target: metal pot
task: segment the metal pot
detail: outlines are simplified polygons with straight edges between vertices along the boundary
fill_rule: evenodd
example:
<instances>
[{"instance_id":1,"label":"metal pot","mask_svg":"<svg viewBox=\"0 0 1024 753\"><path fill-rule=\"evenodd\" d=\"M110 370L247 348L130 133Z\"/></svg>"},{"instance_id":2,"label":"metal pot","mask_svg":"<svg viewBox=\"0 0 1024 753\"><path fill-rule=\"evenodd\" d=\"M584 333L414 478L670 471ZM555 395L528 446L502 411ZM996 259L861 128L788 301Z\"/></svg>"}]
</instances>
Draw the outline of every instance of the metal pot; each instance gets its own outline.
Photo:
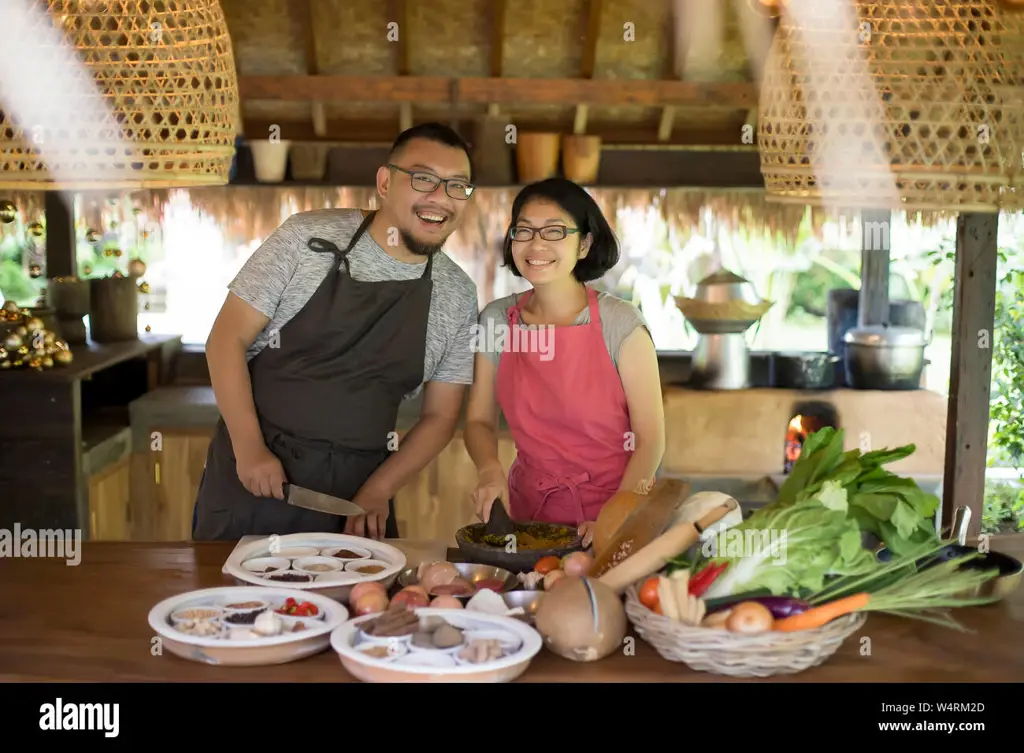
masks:
<instances>
[{"instance_id":1,"label":"metal pot","mask_svg":"<svg viewBox=\"0 0 1024 753\"><path fill-rule=\"evenodd\" d=\"M760 305L762 301L749 281L727 270L722 269L703 279L697 284L694 299L712 303L730 303L741 301L754 305Z\"/></svg>"},{"instance_id":2,"label":"metal pot","mask_svg":"<svg viewBox=\"0 0 1024 753\"><path fill-rule=\"evenodd\" d=\"M855 389L898 390L919 389L922 374L927 362L923 355L928 342L923 332L919 329L882 324L853 329L844 334L845 354L845 373L847 385Z\"/></svg>"},{"instance_id":3,"label":"metal pot","mask_svg":"<svg viewBox=\"0 0 1024 753\"><path fill-rule=\"evenodd\" d=\"M832 389L837 382L836 365L840 360L839 356L825 352L823 353L773 353L771 357L771 385L775 388L802 390Z\"/></svg>"}]
</instances>

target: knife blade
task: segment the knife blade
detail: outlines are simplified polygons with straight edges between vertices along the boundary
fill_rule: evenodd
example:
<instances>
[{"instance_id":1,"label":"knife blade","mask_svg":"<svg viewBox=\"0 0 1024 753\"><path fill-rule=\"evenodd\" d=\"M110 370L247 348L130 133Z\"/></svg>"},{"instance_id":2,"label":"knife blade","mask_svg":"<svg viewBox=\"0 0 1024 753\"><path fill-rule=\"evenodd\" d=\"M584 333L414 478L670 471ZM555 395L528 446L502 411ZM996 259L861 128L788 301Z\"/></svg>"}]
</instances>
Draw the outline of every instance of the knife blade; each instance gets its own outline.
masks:
<instances>
[{"instance_id":1,"label":"knife blade","mask_svg":"<svg viewBox=\"0 0 1024 753\"><path fill-rule=\"evenodd\" d=\"M367 511L350 501L304 488L287 482L283 487L289 505L333 515L344 516L352 516L365 515Z\"/></svg>"}]
</instances>

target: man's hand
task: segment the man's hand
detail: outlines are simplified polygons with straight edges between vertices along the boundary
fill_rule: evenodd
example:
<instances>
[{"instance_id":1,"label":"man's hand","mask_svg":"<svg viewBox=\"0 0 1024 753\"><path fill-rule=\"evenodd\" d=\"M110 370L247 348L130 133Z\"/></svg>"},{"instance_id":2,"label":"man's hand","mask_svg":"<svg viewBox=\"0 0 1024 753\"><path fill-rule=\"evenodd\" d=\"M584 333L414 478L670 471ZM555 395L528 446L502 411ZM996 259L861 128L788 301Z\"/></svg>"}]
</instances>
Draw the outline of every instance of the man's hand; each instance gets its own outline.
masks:
<instances>
[{"instance_id":1,"label":"man's hand","mask_svg":"<svg viewBox=\"0 0 1024 753\"><path fill-rule=\"evenodd\" d=\"M389 510L389 499L369 489L364 485L351 501L366 511L367 515L357 516L350 516L346 519L345 534L371 538L378 540L384 537Z\"/></svg>"},{"instance_id":2,"label":"man's hand","mask_svg":"<svg viewBox=\"0 0 1024 753\"><path fill-rule=\"evenodd\" d=\"M236 454L236 471L240 481L245 488L255 496L270 497L275 497L280 500L284 500L283 485L287 481L281 461L263 444L261 443L250 450Z\"/></svg>"}]
</instances>

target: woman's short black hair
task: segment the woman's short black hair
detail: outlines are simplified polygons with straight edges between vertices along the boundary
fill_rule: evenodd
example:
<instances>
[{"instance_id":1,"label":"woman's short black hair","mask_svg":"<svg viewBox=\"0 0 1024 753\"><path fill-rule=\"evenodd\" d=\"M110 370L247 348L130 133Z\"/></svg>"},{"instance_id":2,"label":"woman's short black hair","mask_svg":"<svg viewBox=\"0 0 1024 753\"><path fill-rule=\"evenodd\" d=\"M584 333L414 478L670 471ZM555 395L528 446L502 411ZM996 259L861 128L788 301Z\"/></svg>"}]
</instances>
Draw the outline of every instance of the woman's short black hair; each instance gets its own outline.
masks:
<instances>
[{"instance_id":1,"label":"woman's short black hair","mask_svg":"<svg viewBox=\"0 0 1024 753\"><path fill-rule=\"evenodd\" d=\"M595 201L583 187L572 181L562 178L551 178L525 186L515 198L512 208L510 225L505 234L503 252L503 265L518 277L522 276L515 264L512 253L511 230L516 224L524 206L533 200L545 200L556 204L572 217L576 227L581 231L578 237L582 240L589 233L592 237L592 242L587 255L578 261L573 271L575 278L582 283L599 279L618 263L620 254L617 240L611 227Z\"/></svg>"}]
</instances>

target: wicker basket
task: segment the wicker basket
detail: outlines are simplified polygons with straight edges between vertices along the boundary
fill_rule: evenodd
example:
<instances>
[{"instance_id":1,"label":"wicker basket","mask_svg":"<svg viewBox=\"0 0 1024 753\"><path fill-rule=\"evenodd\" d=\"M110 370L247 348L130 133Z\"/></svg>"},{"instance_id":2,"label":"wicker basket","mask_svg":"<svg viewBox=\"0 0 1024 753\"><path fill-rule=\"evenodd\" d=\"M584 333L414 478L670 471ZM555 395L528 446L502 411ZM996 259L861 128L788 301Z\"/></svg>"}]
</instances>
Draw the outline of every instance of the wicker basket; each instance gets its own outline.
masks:
<instances>
[{"instance_id":1,"label":"wicker basket","mask_svg":"<svg viewBox=\"0 0 1024 753\"><path fill-rule=\"evenodd\" d=\"M755 678L797 673L821 664L836 652L845 639L863 627L866 621L865 613L858 613L837 619L818 629L789 633L775 632L751 635L741 635L723 630L687 626L654 613L639 602L637 586L633 584L626 592L626 614L641 638L654 647L665 660L687 664L693 670L736 677Z\"/></svg>"},{"instance_id":2,"label":"wicker basket","mask_svg":"<svg viewBox=\"0 0 1024 753\"><path fill-rule=\"evenodd\" d=\"M695 321L755 321L759 319L772 308L775 302L763 301L759 304L751 304L740 300L724 303L716 303L693 298L675 297L677 307L686 318Z\"/></svg>"}]
</instances>

